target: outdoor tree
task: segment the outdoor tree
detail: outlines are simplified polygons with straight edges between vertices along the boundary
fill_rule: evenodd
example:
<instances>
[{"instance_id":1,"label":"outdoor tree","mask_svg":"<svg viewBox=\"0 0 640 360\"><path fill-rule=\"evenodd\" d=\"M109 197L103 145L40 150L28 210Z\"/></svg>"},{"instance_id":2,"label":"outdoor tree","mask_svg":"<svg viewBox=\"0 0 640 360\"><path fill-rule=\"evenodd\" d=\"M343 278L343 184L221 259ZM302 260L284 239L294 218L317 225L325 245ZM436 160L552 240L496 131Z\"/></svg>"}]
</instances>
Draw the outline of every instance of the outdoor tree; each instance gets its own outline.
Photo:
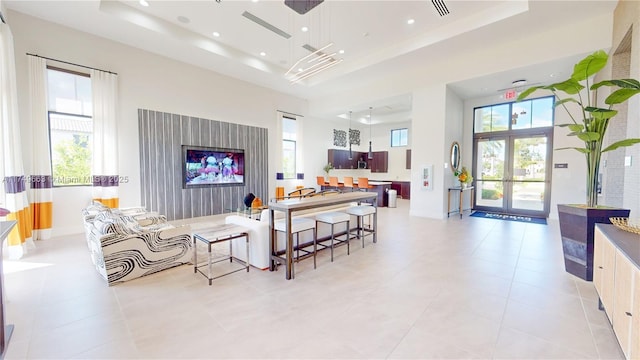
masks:
<instances>
[{"instance_id":1,"label":"outdoor tree","mask_svg":"<svg viewBox=\"0 0 640 360\"><path fill-rule=\"evenodd\" d=\"M73 135L73 139L67 139L59 141L54 148L53 164L54 185L84 185L91 184L91 155L89 139L89 135Z\"/></svg>"}]
</instances>

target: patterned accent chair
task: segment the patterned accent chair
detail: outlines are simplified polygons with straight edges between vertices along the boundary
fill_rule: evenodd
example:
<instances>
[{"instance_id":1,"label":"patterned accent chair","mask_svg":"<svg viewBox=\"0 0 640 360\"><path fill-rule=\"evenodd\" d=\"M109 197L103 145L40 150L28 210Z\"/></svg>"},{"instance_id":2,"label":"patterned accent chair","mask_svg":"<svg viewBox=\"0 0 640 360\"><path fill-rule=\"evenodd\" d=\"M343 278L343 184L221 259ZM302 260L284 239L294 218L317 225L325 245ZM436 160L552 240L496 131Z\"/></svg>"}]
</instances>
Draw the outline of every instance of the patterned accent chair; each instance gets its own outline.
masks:
<instances>
[{"instance_id":1,"label":"patterned accent chair","mask_svg":"<svg viewBox=\"0 0 640 360\"><path fill-rule=\"evenodd\" d=\"M165 216L146 212L143 208L125 209L110 209L99 203L94 203L83 210L83 217L87 241L92 260L98 272L107 282L109 286L144 276L150 275L166 269L192 262L192 249L191 230L190 226L175 227L167 222Z\"/></svg>"}]
</instances>

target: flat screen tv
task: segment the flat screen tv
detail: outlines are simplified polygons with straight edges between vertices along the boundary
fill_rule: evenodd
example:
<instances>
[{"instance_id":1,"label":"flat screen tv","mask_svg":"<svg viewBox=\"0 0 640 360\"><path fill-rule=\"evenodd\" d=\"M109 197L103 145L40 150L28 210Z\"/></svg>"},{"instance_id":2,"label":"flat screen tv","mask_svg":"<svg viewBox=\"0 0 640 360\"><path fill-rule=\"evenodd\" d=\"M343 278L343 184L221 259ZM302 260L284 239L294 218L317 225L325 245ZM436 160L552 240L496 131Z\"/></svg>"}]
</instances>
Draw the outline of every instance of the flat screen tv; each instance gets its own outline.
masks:
<instances>
[{"instance_id":1,"label":"flat screen tv","mask_svg":"<svg viewBox=\"0 0 640 360\"><path fill-rule=\"evenodd\" d=\"M245 177L245 158L244 150L212 147L182 145L183 163L183 189L213 186L243 186Z\"/></svg>"}]
</instances>

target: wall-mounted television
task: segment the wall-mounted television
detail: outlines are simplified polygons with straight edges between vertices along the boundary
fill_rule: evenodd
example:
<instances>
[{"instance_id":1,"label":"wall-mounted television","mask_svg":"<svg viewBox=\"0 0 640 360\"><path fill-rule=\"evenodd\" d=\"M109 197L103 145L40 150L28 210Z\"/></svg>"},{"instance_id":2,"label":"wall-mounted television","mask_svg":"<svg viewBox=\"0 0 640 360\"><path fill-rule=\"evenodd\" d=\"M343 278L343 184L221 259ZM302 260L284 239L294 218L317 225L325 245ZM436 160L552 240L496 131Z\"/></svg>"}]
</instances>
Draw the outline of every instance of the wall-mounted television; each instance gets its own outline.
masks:
<instances>
[{"instance_id":1,"label":"wall-mounted television","mask_svg":"<svg viewBox=\"0 0 640 360\"><path fill-rule=\"evenodd\" d=\"M244 150L212 147L182 145L183 165L183 189L213 186L243 186L245 182L245 155Z\"/></svg>"}]
</instances>

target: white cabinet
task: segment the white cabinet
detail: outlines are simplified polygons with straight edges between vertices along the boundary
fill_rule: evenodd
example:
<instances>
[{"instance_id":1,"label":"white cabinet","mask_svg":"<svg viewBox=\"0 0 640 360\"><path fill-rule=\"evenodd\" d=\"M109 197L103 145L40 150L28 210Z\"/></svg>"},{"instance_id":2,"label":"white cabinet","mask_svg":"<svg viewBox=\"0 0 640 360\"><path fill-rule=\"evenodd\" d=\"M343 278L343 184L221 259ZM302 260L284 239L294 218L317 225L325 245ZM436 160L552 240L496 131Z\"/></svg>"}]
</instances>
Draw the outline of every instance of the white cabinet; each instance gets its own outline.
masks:
<instances>
[{"instance_id":1,"label":"white cabinet","mask_svg":"<svg viewBox=\"0 0 640 360\"><path fill-rule=\"evenodd\" d=\"M640 359L640 274L637 270L635 274L634 289L634 297L632 309L633 309L632 313L633 317L632 323L631 338L631 354L630 358Z\"/></svg>"},{"instance_id":2,"label":"white cabinet","mask_svg":"<svg viewBox=\"0 0 640 360\"><path fill-rule=\"evenodd\" d=\"M593 281L600 298L601 303L611 320L613 308L614 286L616 251L615 247L606 237L602 232L596 230L594 238L594 276Z\"/></svg>"},{"instance_id":3,"label":"white cabinet","mask_svg":"<svg viewBox=\"0 0 640 360\"><path fill-rule=\"evenodd\" d=\"M615 263L615 280L613 300L613 313L610 317L616 336L624 353L627 358L631 358L631 334L633 314L632 312L634 284L634 279L639 271L622 252L616 250Z\"/></svg>"},{"instance_id":4,"label":"white cabinet","mask_svg":"<svg viewBox=\"0 0 640 360\"><path fill-rule=\"evenodd\" d=\"M622 231L610 225L597 224L594 235L594 285L598 293L602 305L613 327L616 336L627 359L640 359L640 236Z\"/></svg>"}]
</instances>

